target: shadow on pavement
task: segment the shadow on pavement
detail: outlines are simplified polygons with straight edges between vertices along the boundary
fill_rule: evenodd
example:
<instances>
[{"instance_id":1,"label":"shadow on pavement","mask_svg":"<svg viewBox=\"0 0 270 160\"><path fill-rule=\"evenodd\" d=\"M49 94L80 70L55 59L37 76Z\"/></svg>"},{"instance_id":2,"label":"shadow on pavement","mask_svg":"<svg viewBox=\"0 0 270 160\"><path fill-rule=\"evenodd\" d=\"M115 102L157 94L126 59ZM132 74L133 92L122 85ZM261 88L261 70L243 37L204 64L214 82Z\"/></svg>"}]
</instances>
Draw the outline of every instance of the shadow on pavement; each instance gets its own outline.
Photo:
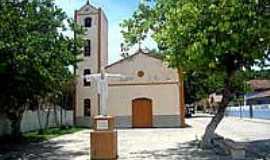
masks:
<instances>
[{"instance_id":1,"label":"shadow on pavement","mask_svg":"<svg viewBox=\"0 0 270 160\"><path fill-rule=\"evenodd\" d=\"M44 160L68 160L75 159L75 157L86 156L89 154L89 146L84 146L83 149L76 150L76 146L74 149L66 150L63 147L67 144L76 144L80 145L79 140L59 140L55 141L52 141L40 143L34 143L25 145L7 146L0 145L0 160ZM179 143L174 147L165 149L155 150L151 150L151 146L149 146L149 150L144 150L133 152L127 153L123 153L119 152L120 155L119 160L129 160L127 159L139 160L143 159L148 160L154 159L161 160L221 160L231 160L230 156L221 155L217 155L213 150L203 150L199 148L198 141L193 140L185 143ZM262 159L270 159L270 139L264 139L266 140L261 140L246 142L240 142L245 144L247 148L247 156L249 160Z\"/></svg>"},{"instance_id":2,"label":"shadow on pavement","mask_svg":"<svg viewBox=\"0 0 270 160\"><path fill-rule=\"evenodd\" d=\"M169 148L165 150L158 150L150 151L146 150L138 152L134 152L130 153L130 157L121 157L121 154L120 156L120 160L123 159L148 159L167 160L165 159L172 160L226 160L230 157L226 156L219 156L215 154L212 150L203 150L199 148L198 141L189 141L191 142L183 143L178 143L177 147L173 148Z\"/></svg>"},{"instance_id":3,"label":"shadow on pavement","mask_svg":"<svg viewBox=\"0 0 270 160\"><path fill-rule=\"evenodd\" d=\"M254 155L259 158L264 159L268 159L266 160L270 159L270 139L267 139L263 140L258 140L254 141L246 142L248 154Z\"/></svg>"},{"instance_id":4,"label":"shadow on pavement","mask_svg":"<svg viewBox=\"0 0 270 160\"><path fill-rule=\"evenodd\" d=\"M67 160L74 159L71 157L75 157L83 155L87 155L89 152L88 146L85 146L84 150L77 151L79 150L63 150L63 146L67 143L76 143L76 140L59 140L55 142L53 141L44 142L40 143L33 143L25 145L10 145L0 146L0 159L3 160L29 160L27 159L36 160L63 160Z\"/></svg>"},{"instance_id":5,"label":"shadow on pavement","mask_svg":"<svg viewBox=\"0 0 270 160\"><path fill-rule=\"evenodd\" d=\"M218 154L213 150L202 150L199 146L198 141L189 141L191 142L183 143L178 143L177 147L173 148L169 148L165 150L145 150L137 152L133 152L129 153L129 157L121 157L121 154L120 156L120 160L133 159L148 159L163 160L167 159L174 160L230 160L232 159L230 155ZM247 145L247 147L246 160L268 160L270 157L270 140L259 140L261 141L244 142ZM239 142L239 143L243 143L243 142Z\"/></svg>"}]
</instances>

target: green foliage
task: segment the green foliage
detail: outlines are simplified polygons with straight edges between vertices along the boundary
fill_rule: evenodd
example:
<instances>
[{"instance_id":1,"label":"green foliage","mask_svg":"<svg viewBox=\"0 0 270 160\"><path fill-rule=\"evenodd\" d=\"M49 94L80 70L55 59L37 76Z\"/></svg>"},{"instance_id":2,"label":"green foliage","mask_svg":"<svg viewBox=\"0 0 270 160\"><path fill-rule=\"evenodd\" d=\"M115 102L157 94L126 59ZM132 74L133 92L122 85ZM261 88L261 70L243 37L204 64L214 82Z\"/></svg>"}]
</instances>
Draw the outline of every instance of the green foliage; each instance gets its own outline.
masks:
<instances>
[{"instance_id":1,"label":"green foliage","mask_svg":"<svg viewBox=\"0 0 270 160\"><path fill-rule=\"evenodd\" d=\"M23 136L24 139L28 142L35 142L44 141L60 136L67 134L70 134L83 130L82 128L76 128L72 127L70 128L63 128L65 129L57 128L52 128L44 130L41 135L38 131L37 131L25 133Z\"/></svg>"},{"instance_id":2,"label":"green foliage","mask_svg":"<svg viewBox=\"0 0 270 160\"><path fill-rule=\"evenodd\" d=\"M70 127L68 128L51 128L44 130L43 130L42 134L37 131L33 131L22 134L24 135L19 139L14 140L14 137L8 136L6 136L0 137L0 143L3 144L19 144L17 143L23 144L40 142L49 140L56 137L62 136L62 135L75 133L83 130L83 128Z\"/></svg>"},{"instance_id":3,"label":"green foliage","mask_svg":"<svg viewBox=\"0 0 270 160\"><path fill-rule=\"evenodd\" d=\"M188 74L186 77L184 85L185 87L185 102L188 104L192 104L192 103L200 101L201 99L208 98L208 95L215 92L221 92L220 88L224 87L223 86L223 76L221 75L211 75L211 73L203 72L194 72Z\"/></svg>"},{"instance_id":4,"label":"green foliage","mask_svg":"<svg viewBox=\"0 0 270 160\"><path fill-rule=\"evenodd\" d=\"M137 11L134 12L133 17L135 18L124 20L122 25L121 23L120 26L124 27L128 30L123 31L125 30L121 31L121 32L125 38L125 42L130 46L134 45L136 43L140 42L145 38L147 37L148 28L150 27L151 23L151 22L147 20L152 14L152 13L149 6L148 5L140 4Z\"/></svg>"},{"instance_id":5,"label":"green foliage","mask_svg":"<svg viewBox=\"0 0 270 160\"><path fill-rule=\"evenodd\" d=\"M249 76L249 79L270 79L270 69L263 69L265 70L261 70L251 71L248 76Z\"/></svg>"},{"instance_id":6,"label":"green foliage","mask_svg":"<svg viewBox=\"0 0 270 160\"><path fill-rule=\"evenodd\" d=\"M6 113L11 120L17 120L24 110L26 105L30 103L36 97L44 97L50 95L60 95L66 82L71 80L73 76L69 69L70 65L75 65L79 61L77 57L83 44L81 39L76 37L72 38L66 36L60 31L64 31L67 29L64 22L67 21L73 31L77 34L82 33L82 29L75 24L72 20L67 18L66 14L59 8L55 5L53 0L34 0L30 1L26 0L22 0L18 1L3 1L0 5L0 83L0 111Z\"/></svg>"},{"instance_id":7,"label":"green foliage","mask_svg":"<svg viewBox=\"0 0 270 160\"><path fill-rule=\"evenodd\" d=\"M223 84L230 78L230 88L232 92L243 88L243 83L248 76L244 76L242 72L251 71L251 67L255 65L261 65L269 55L270 34L269 11L267 2L256 0L249 0L245 1L241 0L216 0L212 1L204 0L155 0L154 4L148 3L141 4L139 8L130 19L124 21L121 26L123 27L123 35L126 41L129 45L133 45L139 41L135 37L141 37L150 34L157 43L160 49L165 55L165 60L169 63L171 67L181 67L191 79L193 72L206 75L198 78L199 84L204 84L208 81L211 86L205 85L206 87L223 89ZM218 76L219 81L212 81ZM206 89L207 91L212 89Z\"/></svg>"}]
</instances>

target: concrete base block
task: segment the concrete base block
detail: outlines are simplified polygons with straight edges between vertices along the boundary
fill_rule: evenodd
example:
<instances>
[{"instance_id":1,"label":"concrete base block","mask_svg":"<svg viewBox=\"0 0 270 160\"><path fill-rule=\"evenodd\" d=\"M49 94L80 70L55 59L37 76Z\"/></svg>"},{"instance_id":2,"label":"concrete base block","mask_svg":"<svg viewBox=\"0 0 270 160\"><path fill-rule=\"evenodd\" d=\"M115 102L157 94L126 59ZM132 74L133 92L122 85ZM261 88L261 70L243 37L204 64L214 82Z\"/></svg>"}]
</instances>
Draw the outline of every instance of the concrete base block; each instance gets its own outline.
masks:
<instances>
[{"instance_id":1,"label":"concrete base block","mask_svg":"<svg viewBox=\"0 0 270 160\"><path fill-rule=\"evenodd\" d=\"M179 115L155 115L153 118L153 123L154 121L153 126L156 127L165 128L169 128L180 127L180 119Z\"/></svg>"},{"instance_id":2,"label":"concrete base block","mask_svg":"<svg viewBox=\"0 0 270 160\"><path fill-rule=\"evenodd\" d=\"M115 131L92 131L91 134L91 147L90 145L91 151L91 159L94 160L114 159L117 159L117 131L113 130Z\"/></svg>"},{"instance_id":3,"label":"concrete base block","mask_svg":"<svg viewBox=\"0 0 270 160\"><path fill-rule=\"evenodd\" d=\"M240 160L245 159L245 150L243 149L239 150L241 149L231 149L230 153L231 152L232 159L236 160Z\"/></svg>"}]
</instances>

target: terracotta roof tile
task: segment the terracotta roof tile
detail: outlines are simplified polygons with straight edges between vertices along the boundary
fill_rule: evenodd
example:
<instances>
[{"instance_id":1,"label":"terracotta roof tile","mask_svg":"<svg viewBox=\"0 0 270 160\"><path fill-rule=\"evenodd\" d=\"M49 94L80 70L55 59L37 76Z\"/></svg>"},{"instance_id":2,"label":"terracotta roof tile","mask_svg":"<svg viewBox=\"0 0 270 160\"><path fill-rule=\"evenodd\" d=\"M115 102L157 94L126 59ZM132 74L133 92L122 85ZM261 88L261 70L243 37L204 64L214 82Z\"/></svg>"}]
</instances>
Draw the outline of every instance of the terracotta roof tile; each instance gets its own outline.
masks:
<instances>
[{"instance_id":1,"label":"terracotta roof tile","mask_svg":"<svg viewBox=\"0 0 270 160\"><path fill-rule=\"evenodd\" d=\"M249 83L252 89L257 90L266 90L270 89L270 80L253 80L249 81Z\"/></svg>"}]
</instances>

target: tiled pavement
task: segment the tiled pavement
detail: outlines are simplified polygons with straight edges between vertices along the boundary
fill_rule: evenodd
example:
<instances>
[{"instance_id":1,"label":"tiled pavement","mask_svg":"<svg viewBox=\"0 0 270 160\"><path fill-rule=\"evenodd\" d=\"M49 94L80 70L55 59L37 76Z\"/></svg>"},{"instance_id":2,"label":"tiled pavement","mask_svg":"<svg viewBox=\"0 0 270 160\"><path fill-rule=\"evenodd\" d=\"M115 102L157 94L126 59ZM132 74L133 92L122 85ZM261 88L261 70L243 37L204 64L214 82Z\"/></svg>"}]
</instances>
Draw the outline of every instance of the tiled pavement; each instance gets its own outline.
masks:
<instances>
[{"instance_id":1,"label":"tiled pavement","mask_svg":"<svg viewBox=\"0 0 270 160\"><path fill-rule=\"evenodd\" d=\"M154 159L165 160L225 160L230 159L229 157L219 156L212 151L207 151L199 149L196 139L200 138L203 133L205 127L211 118L207 117L201 115L191 119L187 119L187 123L192 127L182 129L178 128L164 128L142 129L119 129L118 134L119 160L139 160L143 159L150 160ZM10 152L0 150L0 159L7 160L44 160L42 159L51 160L85 160L89 159L89 152L90 130L84 130L76 133L55 138L47 142L36 144L30 144L26 146L16 146ZM264 123L246 120L242 120L235 118L225 118L218 129L217 132L227 138L232 138L235 140L245 142L251 142L250 148L259 153L264 157L268 157L270 159L270 123ZM253 156L248 159L255 159Z\"/></svg>"}]
</instances>

